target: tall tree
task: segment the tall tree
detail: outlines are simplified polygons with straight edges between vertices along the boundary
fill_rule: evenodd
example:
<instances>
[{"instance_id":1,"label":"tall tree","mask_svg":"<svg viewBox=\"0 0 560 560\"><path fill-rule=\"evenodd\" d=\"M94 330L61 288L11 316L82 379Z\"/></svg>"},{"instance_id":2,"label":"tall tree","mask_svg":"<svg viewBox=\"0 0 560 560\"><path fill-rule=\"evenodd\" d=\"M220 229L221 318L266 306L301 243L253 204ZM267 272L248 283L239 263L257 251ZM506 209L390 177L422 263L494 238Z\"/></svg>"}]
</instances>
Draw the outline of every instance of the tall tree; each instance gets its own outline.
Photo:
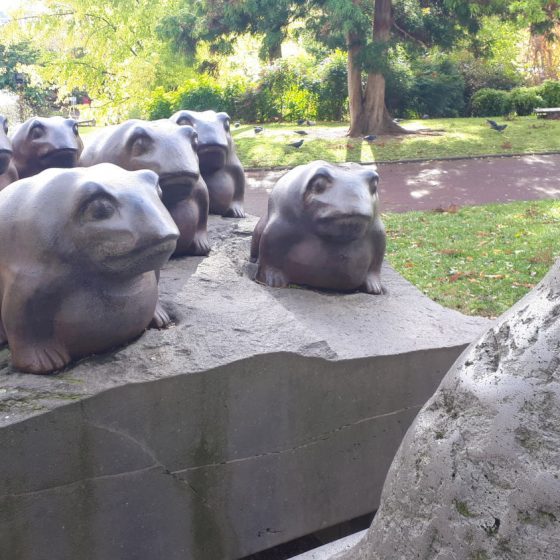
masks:
<instances>
[{"instance_id":1,"label":"tall tree","mask_svg":"<svg viewBox=\"0 0 560 560\"><path fill-rule=\"evenodd\" d=\"M541 81L545 79L558 79L560 72L559 64L560 58L560 1L554 0L516 0L511 3L510 10L520 22L529 28L530 34L530 50L531 64L536 75L536 81Z\"/></svg>"},{"instance_id":2,"label":"tall tree","mask_svg":"<svg viewBox=\"0 0 560 560\"><path fill-rule=\"evenodd\" d=\"M475 33L479 27L482 16L491 13L507 12L508 0L244 0L230 2L223 0L183 0L183 10L167 17L165 28L179 46L192 47L199 40L210 41L216 51L232 49L232 37L246 32L260 34L263 38L263 49L272 58L278 54L280 41L285 37L289 24L296 20L304 21L306 28L313 31L318 39L332 46L343 46L348 52L348 85L350 116L350 136L357 136L372 133L394 133L405 132L390 116L385 103L385 84L391 56L397 44L405 45L408 49L425 50L434 45L446 48L468 33Z\"/></svg>"},{"instance_id":3,"label":"tall tree","mask_svg":"<svg viewBox=\"0 0 560 560\"><path fill-rule=\"evenodd\" d=\"M167 10L175 9L176 0L137 0L131 3L120 0L101 0L91 3L80 0L42 0L39 4L41 9L32 10L33 1L25 5L20 12L13 14L11 22L3 28L4 38L28 41L41 52L36 62L35 71L44 83L57 83L61 97L69 96L74 89L86 90L97 103L99 110L115 118L127 114L131 108L142 103L148 91L155 85L169 85L164 82L173 68L173 54L168 44L157 37L155 29ZM177 57L177 61L184 67L184 59Z\"/></svg>"}]
</instances>

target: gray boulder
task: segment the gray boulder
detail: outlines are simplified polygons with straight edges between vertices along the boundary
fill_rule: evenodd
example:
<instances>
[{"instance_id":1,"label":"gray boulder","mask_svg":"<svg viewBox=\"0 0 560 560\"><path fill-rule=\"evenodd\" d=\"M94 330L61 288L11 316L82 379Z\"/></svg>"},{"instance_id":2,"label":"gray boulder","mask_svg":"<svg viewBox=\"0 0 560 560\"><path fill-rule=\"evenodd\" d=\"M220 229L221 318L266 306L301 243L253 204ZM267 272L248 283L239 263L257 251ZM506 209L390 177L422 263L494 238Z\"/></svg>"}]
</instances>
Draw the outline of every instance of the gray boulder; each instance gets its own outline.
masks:
<instances>
[{"instance_id":1,"label":"gray boulder","mask_svg":"<svg viewBox=\"0 0 560 560\"><path fill-rule=\"evenodd\" d=\"M353 550L330 557L339 560L531 560L555 560L560 557L560 340L560 267L559 260L543 281L529 294L495 322L485 334L468 348L445 377L437 391L424 407L407 433L388 474L381 498L381 506L367 534Z\"/></svg>"}]
</instances>

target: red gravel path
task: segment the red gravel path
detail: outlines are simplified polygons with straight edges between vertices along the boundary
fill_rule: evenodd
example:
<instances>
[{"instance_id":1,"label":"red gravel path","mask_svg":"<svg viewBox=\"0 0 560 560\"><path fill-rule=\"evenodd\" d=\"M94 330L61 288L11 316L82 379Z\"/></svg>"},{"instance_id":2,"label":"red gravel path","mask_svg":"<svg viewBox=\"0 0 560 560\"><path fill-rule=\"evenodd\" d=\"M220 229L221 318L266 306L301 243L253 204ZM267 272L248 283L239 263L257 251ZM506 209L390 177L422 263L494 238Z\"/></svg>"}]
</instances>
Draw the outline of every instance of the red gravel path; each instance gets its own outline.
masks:
<instances>
[{"instance_id":1,"label":"red gravel path","mask_svg":"<svg viewBox=\"0 0 560 560\"><path fill-rule=\"evenodd\" d=\"M430 210L457 205L474 205L521 200L560 198L560 154L551 155L469 159L462 160L380 164L378 170L380 177L380 200L383 211L400 212L415 210ZM286 171L255 171L247 173L248 183L245 200L245 208L248 213L260 216L266 210L268 194L275 182Z\"/></svg>"}]
</instances>

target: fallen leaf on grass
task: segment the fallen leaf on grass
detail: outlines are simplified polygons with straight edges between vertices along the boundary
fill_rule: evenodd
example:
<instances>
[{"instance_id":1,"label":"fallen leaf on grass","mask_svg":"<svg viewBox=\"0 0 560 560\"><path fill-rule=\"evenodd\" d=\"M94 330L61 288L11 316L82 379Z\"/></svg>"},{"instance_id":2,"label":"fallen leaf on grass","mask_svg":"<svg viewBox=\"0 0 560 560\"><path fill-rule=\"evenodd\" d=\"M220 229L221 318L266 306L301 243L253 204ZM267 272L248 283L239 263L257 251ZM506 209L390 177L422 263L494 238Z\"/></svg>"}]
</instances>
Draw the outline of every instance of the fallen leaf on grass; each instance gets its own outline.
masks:
<instances>
[{"instance_id":1,"label":"fallen leaf on grass","mask_svg":"<svg viewBox=\"0 0 560 560\"><path fill-rule=\"evenodd\" d=\"M455 282L460 279L463 278L470 278L475 277L478 275L477 273L472 271L464 272L459 271L454 273L453 273L448 276L448 280L450 283Z\"/></svg>"},{"instance_id":2,"label":"fallen leaf on grass","mask_svg":"<svg viewBox=\"0 0 560 560\"><path fill-rule=\"evenodd\" d=\"M517 287L521 287L530 289L534 288L536 284L530 283L522 283L514 282L513 281L512 286Z\"/></svg>"},{"instance_id":3,"label":"fallen leaf on grass","mask_svg":"<svg viewBox=\"0 0 560 560\"><path fill-rule=\"evenodd\" d=\"M512 147L512 146L511 142L507 141L501 145L502 150L503 149L511 149Z\"/></svg>"},{"instance_id":4,"label":"fallen leaf on grass","mask_svg":"<svg viewBox=\"0 0 560 560\"><path fill-rule=\"evenodd\" d=\"M457 256L462 254L462 251L460 251L456 249L444 249L438 252L441 254L451 256Z\"/></svg>"},{"instance_id":5,"label":"fallen leaf on grass","mask_svg":"<svg viewBox=\"0 0 560 560\"><path fill-rule=\"evenodd\" d=\"M433 212L438 213L456 213L458 212L460 208L457 204L452 204L446 207L438 207L433 210Z\"/></svg>"}]
</instances>

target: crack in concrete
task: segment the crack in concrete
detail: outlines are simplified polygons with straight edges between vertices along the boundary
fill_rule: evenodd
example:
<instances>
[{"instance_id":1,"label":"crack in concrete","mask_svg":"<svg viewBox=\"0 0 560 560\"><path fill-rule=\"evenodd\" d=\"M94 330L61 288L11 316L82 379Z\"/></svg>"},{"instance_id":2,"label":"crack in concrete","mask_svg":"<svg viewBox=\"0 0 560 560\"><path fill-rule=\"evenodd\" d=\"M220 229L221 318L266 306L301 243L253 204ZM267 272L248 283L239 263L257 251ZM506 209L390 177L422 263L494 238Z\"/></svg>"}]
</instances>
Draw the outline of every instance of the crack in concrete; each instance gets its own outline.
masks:
<instances>
[{"instance_id":1,"label":"crack in concrete","mask_svg":"<svg viewBox=\"0 0 560 560\"><path fill-rule=\"evenodd\" d=\"M174 471L170 474L178 475L206 468L213 468L232 464L245 462L250 460L263 458L271 456L280 455L296 451L310 447L328 439L334 434L359 425L368 422L400 414L409 410L419 410L422 405L416 405L399 409L395 411L361 419L353 423L345 424L327 432L320 434L314 438L296 446L280 450L265 452L247 457L238 458L215 463L194 466Z\"/></svg>"},{"instance_id":2,"label":"crack in concrete","mask_svg":"<svg viewBox=\"0 0 560 560\"><path fill-rule=\"evenodd\" d=\"M59 485L39 489L27 492L8 494L0 496L0 501L7 499L38 495L46 492L78 486L86 482L102 480L109 480L127 476L132 476L146 472L155 469L159 469L161 465L155 464L143 468L125 472L83 478L70 482Z\"/></svg>"},{"instance_id":3,"label":"crack in concrete","mask_svg":"<svg viewBox=\"0 0 560 560\"><path fill-rule=\"evenodd\" d=\"M47 492L78 486L86 482L109 480L121 477L132 476L157 469L164 475L169 476L189 489L207 508L211 509L210 505L198 490L194 488L190 482L180 477L179 475L206 468L213 468L271 456L280 455L293 452L310 447L328 439L334 434L365 423L392 416L414 409L419 410L421 405L403 408L390 412L361 419L353 423L345 424L327 432L321 434L299 445L285 449L266 452L246 457L190 467L173 471L169 470L156 456L150 448L127 432L89 421L84 411L85 423L97 429L103 430L123 438L132 443L146 454L154 462L147 466L129 471L83 478L63 484L21 493L6 494L0 497L0 501L11 498L16 498L36 495Z\"/></svg>"}]
</instances>

